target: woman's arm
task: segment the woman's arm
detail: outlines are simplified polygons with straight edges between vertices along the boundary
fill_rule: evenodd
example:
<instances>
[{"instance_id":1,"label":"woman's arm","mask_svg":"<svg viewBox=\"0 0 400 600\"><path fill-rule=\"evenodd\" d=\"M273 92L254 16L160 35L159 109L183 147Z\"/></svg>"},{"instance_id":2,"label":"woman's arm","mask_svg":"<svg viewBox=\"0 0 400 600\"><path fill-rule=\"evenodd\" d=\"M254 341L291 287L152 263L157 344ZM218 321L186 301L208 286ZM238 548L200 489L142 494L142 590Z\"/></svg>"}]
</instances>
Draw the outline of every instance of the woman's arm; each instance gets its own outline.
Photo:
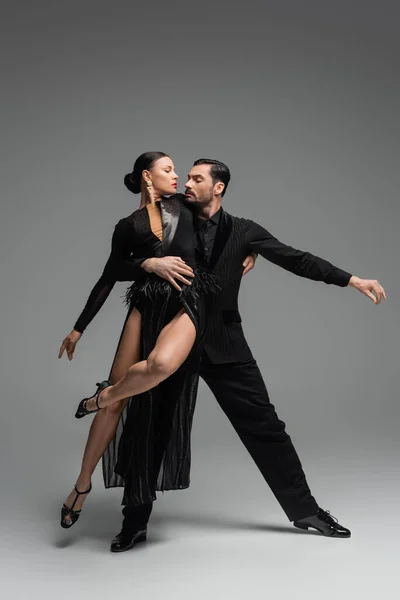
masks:
<instances>
[{"instance_id":1,"label":"woman's arm","mask_svg":"<svg viewBox=\"0 0 400 600\"><path fill-rule=\"evenodd\" d=\"M115 227L112 238L111 245L111 251L101 276L91 291L85 306L78 318L74 326L74 330L82 333L100 310L117 281L133 281L138 275L142 271L140 266L144 259L136 259L130 258L132 241L131 240L132 232L131 225L121 218Z\"/></svg>"},{"instance_id":2,"label":"woman's arm","mask_svg":"<svg viewBox=\"0 0 400 600\"><path fill-rule=\"evenodd\" d=\"M130 225L121 219L115 227L112 238L111 245L111 251L101 276L91 291L84 308L77 320L72 331L64 338L59 351L58 358L61 358L65 350L69 360L72 360L76 345L85 330L103 305L117 281L130 281L134 279L141 270L141 264L144 259L130 259L131 247L131 239L132 231Z\"/></svg>"},{"instance_id":3,"label":"woman's arm","mask_svg":"<svg viewBox=\"0 0 400 600\"><path fill-rule=\"evenodd\" d=\"M115 281L107 281L102 276L94 286L88 298L85 306L78 318L73 329L82 334L101 308L109 295L115 284Z\"/></svg>"},{"instance_id":4,"label":"woman's arm","mask_svg":"<svg viewBox=\"0 0 400 600\"><path fill-rule=\"evenodd\" d=\"M108 281L102 276L95 285L91 292L84 308L75 324L73 329L63 340L58 353L58 358L61 358L65 350L69 360L72 360L76 345L88 325L100 309L103 304L110 293L115 284L115 281Z\"/></svg>"}]
</instances>

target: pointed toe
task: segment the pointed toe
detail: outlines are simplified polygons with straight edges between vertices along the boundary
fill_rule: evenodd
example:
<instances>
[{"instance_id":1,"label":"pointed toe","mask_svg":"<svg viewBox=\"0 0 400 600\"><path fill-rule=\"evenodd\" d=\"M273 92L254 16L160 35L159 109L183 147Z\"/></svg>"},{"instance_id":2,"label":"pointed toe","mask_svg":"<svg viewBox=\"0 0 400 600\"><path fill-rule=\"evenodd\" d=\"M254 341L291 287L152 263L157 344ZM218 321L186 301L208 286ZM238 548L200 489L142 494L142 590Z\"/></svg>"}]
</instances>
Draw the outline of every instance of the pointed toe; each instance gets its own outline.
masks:
<instances>
[{"instance_id":1,"label":"pointed toe","mask_svg":"<svg viewBox=\"0 0 400 600\"><path fill-rule=\"evenodd\" d=\"M340 524L337 519L329 513L331 512L320 509L317 514L294 521L294 526L304 530L311 528L316 530L323 535L327 537L334 537L347 538L351 537L351 531Z\"/></svg>"}]
</instances>

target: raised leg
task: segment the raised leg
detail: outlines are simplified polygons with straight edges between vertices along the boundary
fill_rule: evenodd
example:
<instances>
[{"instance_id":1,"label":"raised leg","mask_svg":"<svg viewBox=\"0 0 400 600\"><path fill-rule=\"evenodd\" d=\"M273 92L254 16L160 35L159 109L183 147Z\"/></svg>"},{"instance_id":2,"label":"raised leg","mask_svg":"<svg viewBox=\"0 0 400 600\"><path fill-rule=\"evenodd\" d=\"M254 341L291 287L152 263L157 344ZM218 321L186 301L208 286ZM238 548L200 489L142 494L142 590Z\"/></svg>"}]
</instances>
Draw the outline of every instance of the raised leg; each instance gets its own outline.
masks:
<instances>
[{"instance_id":1,"label":"raised leg","mask_svg":"<svg viewBox=\"0 0 400 600\"><path fill-rule=\"evenodd\" d=\"M101 408L108 407L124 398L142 393L156 386L175 372L184 362L193 346L196 335L195 327L189 316L182 309L162 330L153 349L148 358L131 366L117 383L103 390L99 397L99 404ZM92 411L96 406L95 399L88 399L87 408Z\"/></svg>"},{"instance_id":2,"label":"raised leg","mask_svg":"<svg viewBox=\"0 0 400 600\"><path fill-rule=\"evenodd\" d=\"M85 490L89 487L92 475L100 459L109 443L114 437L121 413L129 396L96 414L92 422L84 452L80 472L76 484L78 490ZM119 381L130 367L139 360L140 352L140 340L141 314L134 308L126 323L110 375L111 384ZM86 497L81 494L74 505L75 510L81 509ZM76 495L73 490L64 503L71 507ZM64 512L63 522L68 525L71 521L71 515Z\"/></svg>"}]
</instances>

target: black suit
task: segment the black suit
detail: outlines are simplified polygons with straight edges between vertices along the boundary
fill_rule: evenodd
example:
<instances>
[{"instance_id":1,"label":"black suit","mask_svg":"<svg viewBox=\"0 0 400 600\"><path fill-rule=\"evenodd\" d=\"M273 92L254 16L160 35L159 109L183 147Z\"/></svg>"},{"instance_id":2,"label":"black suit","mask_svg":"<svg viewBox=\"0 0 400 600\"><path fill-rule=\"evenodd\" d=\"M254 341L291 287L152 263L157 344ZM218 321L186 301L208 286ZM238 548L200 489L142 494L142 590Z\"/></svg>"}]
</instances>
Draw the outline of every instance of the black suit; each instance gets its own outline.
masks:
<instances>
[{"instance_id":1,"label":"black suit","mask_svg":"<svg viewBox=\"0 0 400 600\"><path fill-rule=\"evenodd\" d=\"M293 521L317 513L318 506L310 491L298 456L289 436L285 430L285 423L278 418L274 407L271 403L263 380L243 333L238 305L238 295L243 273L243 261L249 253L254 252L287 270L306 278L344 287L348 284L351 274L337 268L327 261L308 253L283 244L262 227L250 220L234 217L221 209L208 266L218 277L222 289L209 316L200 374L210 388L221 407L233 425L289 519ZM126 525L138 524L144 525L151 512L151 504L135 509L124 507Z\"/></svg>"}]
</instances>

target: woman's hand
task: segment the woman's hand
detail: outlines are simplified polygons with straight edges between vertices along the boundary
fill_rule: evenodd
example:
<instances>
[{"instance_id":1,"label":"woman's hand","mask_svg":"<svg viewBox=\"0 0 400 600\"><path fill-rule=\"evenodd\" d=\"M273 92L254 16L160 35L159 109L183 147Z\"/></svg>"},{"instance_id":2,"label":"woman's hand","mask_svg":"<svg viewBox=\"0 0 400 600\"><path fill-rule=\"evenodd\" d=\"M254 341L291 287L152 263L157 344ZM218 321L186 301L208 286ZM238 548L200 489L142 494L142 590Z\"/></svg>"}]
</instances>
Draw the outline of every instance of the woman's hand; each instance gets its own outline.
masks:
<instances>
[{"instance_id":1,"label":"woman's hand","mask_svg":"<svg viewBox=\"0 0 400 600\"><path fill-rule=\"evenodd\" d=\"M243 263L244 271L243 270L242 276L246 275L248 272L254 268L256 259L258 255L259 254L254 253L250 253L252 254L248 255Z\"/></svg>"},{"instance_id":2,"label":"woman's hand","mask_svg":"<svg viewBox=\"0 0 400 600\"><path fill-rule=\"evenodd\" d=\"M81 333L73 329L64 339L62 343L59 351L58 358L61 358L65 350L69 360L72 360L76 345L82 335Z\"/></svg>"}]
</instances>

